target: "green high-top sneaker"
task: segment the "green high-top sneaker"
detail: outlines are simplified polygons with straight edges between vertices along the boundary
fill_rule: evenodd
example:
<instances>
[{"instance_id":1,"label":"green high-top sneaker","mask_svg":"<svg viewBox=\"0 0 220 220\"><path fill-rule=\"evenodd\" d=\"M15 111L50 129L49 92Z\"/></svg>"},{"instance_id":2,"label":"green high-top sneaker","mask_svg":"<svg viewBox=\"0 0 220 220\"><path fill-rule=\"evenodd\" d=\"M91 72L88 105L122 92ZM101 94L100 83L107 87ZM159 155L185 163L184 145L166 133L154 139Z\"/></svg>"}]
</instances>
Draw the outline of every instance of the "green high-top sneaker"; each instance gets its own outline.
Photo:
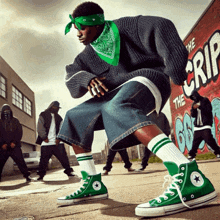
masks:
<instances>
[{"instance_id":1,"label":"green high-top sneaker","mask_svg":"<svg viewBox=\"0 0 220 220\"><path fill-rule=\"evenodd\" d=\"M88 175L85 171L81 171L82 175L83 184L80 188L70 195L68 196L58 198L57 202L59 206L60 205L69 205L87 200L91 200L96 199L96 200L101 199L106 199L108 198L108 194L107 189L101 180L101 172L100 174L92 175Z\"/></svg>"},{"instance_id":2,"label":"green high-top sneaker","mask_svg":"<svg viewBox=\"0 0 220 220\"><path fill-rule=\"evenodd\" d=\"M138 205L135 210L135 214L138 216L151 217L167 215L177 213L189 209L201 206L211 202L217 198L217 195L213 186L210 181L206 178L198 168L196 161L195 160L189 163L181 164L179 168L175 163L169 162L164 162L164 164L167 168L170 175L164 177L166 181L168 178L172 181L171 183L162 195L146 203Z\"/></svg>"}]
</instances>

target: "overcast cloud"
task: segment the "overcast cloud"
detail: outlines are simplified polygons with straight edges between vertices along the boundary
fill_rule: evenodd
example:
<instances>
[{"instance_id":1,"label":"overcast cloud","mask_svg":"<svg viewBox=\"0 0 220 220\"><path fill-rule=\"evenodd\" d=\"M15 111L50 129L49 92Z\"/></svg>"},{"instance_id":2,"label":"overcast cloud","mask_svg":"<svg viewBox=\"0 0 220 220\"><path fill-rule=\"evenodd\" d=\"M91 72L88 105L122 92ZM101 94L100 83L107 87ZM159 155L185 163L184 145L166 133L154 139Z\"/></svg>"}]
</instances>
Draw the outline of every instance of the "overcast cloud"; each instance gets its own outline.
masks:
<instances>
[{"instance_id":1,"label":"overcast cloud","mask_svg":"<svg viewBox=\"0 0 220 220\"><path fill-rule=\"evenodd\" d=\"M57 100L61 103L62 108L60 114L64 117L66 111L90 97L88 95L80 99L72 99L64 83L65 65L72 63L76 55L82 50L84 46L80 44L75 36L76 32L74 30L64 37L64 29L69 20L68 16L76 6L84 1L68 0L0 0L0 23L1 27L0 38L0 54L5 60L26 83L35 93L36 107L36 117L38 118L39 113L46 108L52 101ZM184 38L212 0L116 0L97 0L96 2L105 10L105 19L110 20L125 16L148 15L161 16L171 19L174 23L182 39Z\"/></svg>"}]
</instances>

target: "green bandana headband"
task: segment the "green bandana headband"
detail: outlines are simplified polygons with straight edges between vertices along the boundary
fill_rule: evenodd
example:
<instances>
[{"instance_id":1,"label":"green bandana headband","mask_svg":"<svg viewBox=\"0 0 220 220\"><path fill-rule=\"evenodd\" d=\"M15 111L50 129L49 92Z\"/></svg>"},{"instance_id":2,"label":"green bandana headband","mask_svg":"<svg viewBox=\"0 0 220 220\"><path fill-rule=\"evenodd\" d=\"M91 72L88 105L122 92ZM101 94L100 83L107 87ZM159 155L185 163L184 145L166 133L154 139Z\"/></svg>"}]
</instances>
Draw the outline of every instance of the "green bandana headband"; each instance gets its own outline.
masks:
<instances>
[{"instance_id":1,"label":"green bandana headband","mask_svg":"<svg viewBox=\"0 0 220 220\"><path fill-rule=\"evenodd\" d=\"M74 19L71 15L71 13L69 16L71 20L71 22L69 22L66 26L65 31L65 35L69 32L73 24L75 24L78 29L81 30L81 25L90 26L99 25L104 24L105 20L104 18L104 14L96 14L87 16L83 16L77 17Z\"/></svg>"}]
</instances>

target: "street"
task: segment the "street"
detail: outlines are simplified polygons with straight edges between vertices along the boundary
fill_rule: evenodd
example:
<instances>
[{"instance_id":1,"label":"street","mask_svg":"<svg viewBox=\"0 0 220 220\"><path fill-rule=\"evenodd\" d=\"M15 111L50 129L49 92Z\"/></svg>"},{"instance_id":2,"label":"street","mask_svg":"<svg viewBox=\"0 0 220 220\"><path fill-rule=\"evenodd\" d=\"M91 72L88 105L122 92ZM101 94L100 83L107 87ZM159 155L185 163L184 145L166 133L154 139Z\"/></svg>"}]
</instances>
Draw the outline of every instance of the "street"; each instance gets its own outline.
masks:
<instances>
[{"instance_id":1,"label":"street","mask_svg":"<svg viewBox=\"0 0 220 220\"><path fill-rule=\"evenodd\" d=\"M150 163L148 167L142 172L128 172L124 167L124 163L113 163L112 171L106 176L102 177L103 182L107 186L110 199L88 202L70 206L59 207L56 202L57 198L62 196L69 195L79 188L81 176L79 166L73 167L77 176L70 179L64 174L62 169L49 170L43 182L34 181L27 184L21 174L14 176L5 176L0 183L0 220L42 220L46 219L55 220L85 219L104 220L156 219L165 220L169 219L176 220L199 220L204 219L211 220L220 219L220 161L214 160L198 161L199 168L212 182L218 194L218 199L204 207L187 211L180 213L168 216L153 218L142 218L135 215L135 208L138 204L147 202L163 193L164 189L162 187L164 181L163 177L168 174L165 166L161 163ZM132 168L136 169L140 167L140 162L133 162ZM98 172L103 172L103 163L96 166ZM37 178L36 173L32 173L31 178Z\"/></svg>"}]
</instances>

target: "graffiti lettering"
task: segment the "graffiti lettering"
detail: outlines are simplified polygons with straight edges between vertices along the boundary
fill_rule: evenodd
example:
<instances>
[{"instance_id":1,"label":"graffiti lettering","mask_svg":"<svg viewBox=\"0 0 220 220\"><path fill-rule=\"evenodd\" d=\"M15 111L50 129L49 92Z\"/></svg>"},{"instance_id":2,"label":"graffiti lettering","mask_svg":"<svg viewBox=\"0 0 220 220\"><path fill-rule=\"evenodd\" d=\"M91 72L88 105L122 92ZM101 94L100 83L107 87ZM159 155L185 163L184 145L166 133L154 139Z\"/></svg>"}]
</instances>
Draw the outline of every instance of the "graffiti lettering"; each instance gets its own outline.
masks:
<instances>
[{"instance_id":1,"label":"graffiti lettering","mask_svg":"<svg viewBox=\"0 0 220 220\"><path fill-rule=\"evenodd\" d=\"M191 38L193 39L186 45L186 49L187 49L189 53L194 49L196 45L195 42L195 38Z\"/></svg>"},{"instance_id":2,"label":"graffiti lettering","mask_svg":"<svg viewBox=\"0 0 220 220\"><path fill-rule=\"evenodd\" d=\"M177 120L176 118L175 128L177 140L178 145L181 152L184 153L185 149L185 146L188 150L188 151L192 148L193 138L193 127L194 129L193 122L193 118L187 113L184 115L183 122L178 118Z\"/></svg>"},{"instance_id":3,"label":"graffiti lettering","mask_svg":"<svg viewBox=\"0 0 220 220\"><path fill-rule=\"evenodd\" d=\"M200 87L205 87L211 80L216 81L219 75L219 71L218 62L220 55L220 30L218 30L214 32L214 33L205 44L203 49L198 49L198 50L194 55L191 61L189 59L186 67L186 71L190 74L194 73L194 78L193 76L188 85L187 81L183 87L183 91L186 97L189 97L193 90L199 90Z\"/></svg>"},{"instance_id":4,"label":"graffiti lettering","mask_svg":"<svg viewBox=\"0 0 220 220\"><path fill-rule=\"evenodd\" d=\"M180 94L182 95L176 97L173 101L173 102L175 105L175 107L176 109L180 107L185 105L186 103L184 98L184 94Z\"/></svg>"},{"instance_id":5,"label":"graffiti lettering","mask_svg":"<svg viewBox=\"0 0 220 220\"><path fill-rule=\"evenodd\" d=\"M178 146L181 152L184 153L186 149L189 151L192 149L193 139L194 128L194 124L193 123L195 119L191 117L188 113L185 113L184 117L182 122L180 118L178 118L176 119L175 126L175 133ZM219 132L220 114L220 99L218 98L214 98L211 103L212 105L212 112L215 119L215 117L217 118L219 123L217 125L214 119L213 124L211 130L213 136L216 140L218 143L218 138L220 136ZM199 146L199 149L204 149L205 143L206 142L202 141ZM209 150L213 150L209 147L211 146L207 146Z\"/></svg>"}]
</instances>

